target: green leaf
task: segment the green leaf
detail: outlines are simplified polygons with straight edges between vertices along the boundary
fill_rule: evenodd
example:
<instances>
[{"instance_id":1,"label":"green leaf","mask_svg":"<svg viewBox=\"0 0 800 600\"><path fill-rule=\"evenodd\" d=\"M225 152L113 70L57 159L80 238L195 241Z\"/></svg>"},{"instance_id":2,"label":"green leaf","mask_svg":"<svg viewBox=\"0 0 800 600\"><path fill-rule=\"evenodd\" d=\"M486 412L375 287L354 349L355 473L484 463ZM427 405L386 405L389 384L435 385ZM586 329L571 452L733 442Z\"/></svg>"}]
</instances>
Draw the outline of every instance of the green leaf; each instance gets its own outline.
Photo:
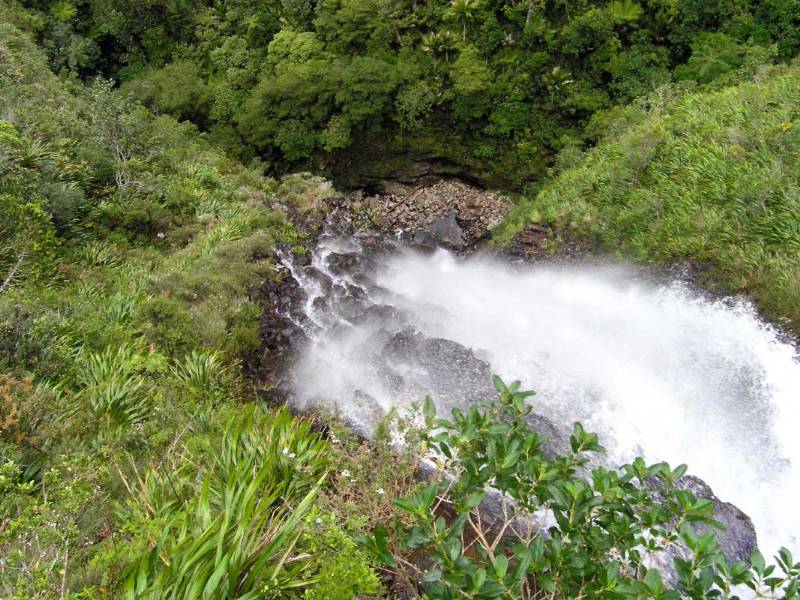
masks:
<instances>
[{"instance_id":1,"label":"green leaf","mask_svg":"<svg viewBox=\"0 0 800 600\"><path fill-rule=\"evenodd\" d=\"M423 412L425 423L428 428L433 427L436 415L436 408L434 402L430 396L426 396L423 406Z\"/></svg>"},{"instance_id":2,"label":"green leaf","mask_svg":"<svg viewBox=\"0 0 800 600\"><path fill-rule=\"evenodd\" d=\"M467 498L464 503L463 509L467 511L471 510L477 507L482 502L486 495L486 491L481 491L470 494Z\"/></svg>"},{"instance_id":3,"label":"green leaf","mask_svg":"<svg viewBox=\"0 0 800 600\"><path fill-rule=\"evenodd\" d=\"M763 556L757 549L752 552L751 558L751 564L754 570L760 575L764 574L765 568L765 561Z\"/></svg>"},{"instance_id":4,"label":"green leaf","mask_svg":"<svg viewBox=\"0 0 800 600\"><path fill-rule=\"evenodd\" d=\"M404 511L411 513L417 512L417 505L413 498L411 499L406 499L398 498L393 501L394 505Z\"/></svg>"},{"instance_id":5,"label":"green leaf","mask_svg":"<svg viewBox=\"0 0 800 600\"><path fill-rule=\"evenodd\" d=\"M659 596L663 590L663 583L660 572L656 569L648 569L648 570L644 578L644 582L647 586L650 592L654 595Z\"/></svg>"},{"instance_id":6,"label":"green leaf","mask_svg":"<svg viewBox=\"0 0 800 600\"><path fill-rule=\"evenodd\" d=\"M487 577L485 569L481 568L476 570L475 576L473 580L473 590L479 591L483 587Z\"/></svg>"},{"instance_id":7,"label":"green leaf","mask_svg":"<svg viewBox=\"0 0 800 600\"><path fill-rule=\"evenodd\" d=\"M492 383L495 389L498 393L502 394L507 391L507 387L500 378L499 376L493 374L492 379Z\"/></svg>"},{"instance_id":8,"label":"green leaf","mask_svg":"<svg viewBox=\"0 0 800 600\"><path fill-rule=\"evenodd\" d=\"M495 572L500 579L505 578L508 568L509 563L507 557L501 554L495 558L495 562L494 566Z\"/></svg>"},{"instance_id":9,"label":"green leaf","mask_svg":"<svg viewBox=\"0 0 800 600\"><path fill-rule=\"evenodd\" d=\"M520 457L520 453L517 451L507 454L504 458L501 467L503 469L508 469L515 465L518 461Z\"/></svg>"}]
</instances>

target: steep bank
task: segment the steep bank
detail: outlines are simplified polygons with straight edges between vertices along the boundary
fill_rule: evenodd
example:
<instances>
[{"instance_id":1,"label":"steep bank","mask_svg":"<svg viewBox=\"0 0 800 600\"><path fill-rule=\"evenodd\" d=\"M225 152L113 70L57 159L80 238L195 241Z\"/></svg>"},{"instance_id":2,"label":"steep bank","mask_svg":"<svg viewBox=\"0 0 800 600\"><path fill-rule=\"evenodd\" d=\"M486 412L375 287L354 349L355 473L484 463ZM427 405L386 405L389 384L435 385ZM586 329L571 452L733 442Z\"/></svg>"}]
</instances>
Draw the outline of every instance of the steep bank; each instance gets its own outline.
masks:
<instances>
[{"instance_id":1,"label":"steep bank","mask_svg":"<svg viewBox=\"0 0 800 600\"><path fill-rule=\"evenodd\" d=\"M523 231L535 237L537 229L554 231L547 243L551 249L567 244L585 246L592 250L651 263L693 262L703 284L725 293L744 293L751 297L768 318L797 332L800 323L800 127L800 73L797 67L766 68L754 81L710 91L683 91L668 87L634 105L613 111L600 124L601 138L597 147L583 154L563 157L567 167L538 193L519 204L495 234L496 244L506 244Z\"/></svg>"}]
</instances>

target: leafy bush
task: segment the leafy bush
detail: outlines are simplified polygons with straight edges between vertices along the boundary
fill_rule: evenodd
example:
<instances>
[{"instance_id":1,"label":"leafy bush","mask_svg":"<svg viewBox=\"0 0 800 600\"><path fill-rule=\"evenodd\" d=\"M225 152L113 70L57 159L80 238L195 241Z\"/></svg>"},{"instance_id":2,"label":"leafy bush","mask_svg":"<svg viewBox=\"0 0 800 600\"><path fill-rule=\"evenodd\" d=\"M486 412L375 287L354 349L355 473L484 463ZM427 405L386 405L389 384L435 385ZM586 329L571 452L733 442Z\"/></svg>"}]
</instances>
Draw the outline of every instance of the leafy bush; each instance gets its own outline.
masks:
<instances>
[{"instance_id":1,"label":"leafy bush","mask_svg":"<svg viewBox=\"0 0 800 600\"><path fill-rule=\"evenodd\" d=\"M381 583L370 563L369 557L345 531L338 525L336 516L332 514L318 516L313 512L306 520L307 531L303 535L303 543L311 557L311 569L314 574L314 582L302 595L303 600L347 600L364 595L375 595L381 592Z\"/></svg>"},{"instance_id":2,"label":"leafy bush","mask_svg":"<svg viewBox=\"0 0 800 600\"><path fill-rule=\"evenodd\" d=\"M393 414L376 425L372 438L367 441L357 435L342 421L332 416L324 416L329 447L328 453L331 469L330 484L322 491L320 505L336 516L337 522L348 531L370 531L376 524L398 517L398 511L393 505L393 498L411 493L418 485L417 468L421 451L416 429ZM398 440L402 440L402 448L398 447Z\"/></svg>"},{"instance_id":3,"label":"leafy bush","mask_svg":"<svg viewBox=\"0 0 800 600\"><path fill-rule=\"evenodd\" d=\"M99 532L103 526L107 527L110 508L108 504L109 466L105 461L74 454L53 454L34 479L22 463L3 460L0 464L0 519L5 525L0 531L0 554L3 558L3 567L0 571L0 597L17 599L48 600L59 597L62 589L83 589L88 582L84 579L85 570L74 565L87 565L103 537ZM7 457L7 451L0 441L0 452Z\"/></svg>"},{"instance_id":4,"label":"leafy bush","mask_svg":"<svg viewBox=\"0 0 800 600\"><path fill-rule=\"evenodd\" d=\"M397 500L397 506L411 515L415 524L406 541L410 549L427 551L434 565L423 573L427 596L433 599L476 598L536 598L542 595L559 598L599 597L608 598L736 598L734 586L745 585L769 598L796 598L800 582L800 568L784 548L777 558L780 576L755 552L751 568L741 562L729 568L712 533L697 535L691 526L698 523L714 524L711 500L698 500L677 485L687 467L670 468L666 463L647 465L641 458L616 470L596 466L588 474L591 456L603 450L596 437L577 424L570 439L571 453L547 458L542 452L543 437L531 430L525 418L532 410L526 400L533 392L520 391L519 381L507 386L496 377L494 383L500 395L498 402L473 407L465 414L454 408L451 421L436 419L432 401L426 401L427 442L441 467L435 481L411 497ZM683 546L686 551L675 558L675 584L667 585L656 565L667 549ZM395 561L387 551L387 530L380 526L367 543L376 557L391 565ZM490 493L498 495L499 515L494 523L478 509Z\"/></svg>"},{"instance_id":5,"label":"leafy bush","mask_svg":"<svg viewBox=\"0 0 800 600\"><path fill-rule=\"evenodd\" d=\"M170 355L185 353L193 344L193 331L194 325L190 317L177 301L162 297L149 299L143 306L141 315L146 320L142 328L148 340L158 348Z\"/></svg>"},{"instance_id":6,"label":"leafy bush","mask_svg":"<svg viewBox=\"0 0 800 600\"><path fill-rule=\"evenodd\" d=\"M13 441L18 445L29 443L33 432L36 428L35 423L30 423L29 408L33 394L32 380L28 378L21 380L17 380L6 374L0 372L0 439L8 439Z\"/></svg>"},{"instance_id":7,"label":"leafy bush","mask_svg":"<svg viewBox=\"0 0 800 600\"><path fill-rule=\"evenodd\" d=\"M12 285L25 278L39 278L52 272L56 240L50 217L43 208L40 201L32 200L23 201L17 197L2 193L0 197L0 293L4 292Z\"/></svg>"}]
</instances>

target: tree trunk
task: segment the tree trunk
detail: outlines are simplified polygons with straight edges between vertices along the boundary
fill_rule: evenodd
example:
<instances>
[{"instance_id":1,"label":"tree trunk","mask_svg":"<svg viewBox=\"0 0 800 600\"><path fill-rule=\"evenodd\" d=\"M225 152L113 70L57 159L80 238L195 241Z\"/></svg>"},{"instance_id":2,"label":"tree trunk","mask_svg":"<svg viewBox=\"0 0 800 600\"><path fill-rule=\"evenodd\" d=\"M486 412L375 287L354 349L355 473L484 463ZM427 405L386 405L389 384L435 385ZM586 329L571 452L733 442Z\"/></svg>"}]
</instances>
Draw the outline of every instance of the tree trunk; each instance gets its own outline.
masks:
<instances>
[{"instance_id":1,"label":"tree trunk","mask_svg":"<svg viewBox=\"0 0 800 600\"><path fill-rule=\"evenodd\" d=\"M19 254L16 263L8 273L3 282L0 286L0 293L4 292L10 285L12 281L19 271L27 253L28 252L24 251Z\"/></svg>"}]
</instances>

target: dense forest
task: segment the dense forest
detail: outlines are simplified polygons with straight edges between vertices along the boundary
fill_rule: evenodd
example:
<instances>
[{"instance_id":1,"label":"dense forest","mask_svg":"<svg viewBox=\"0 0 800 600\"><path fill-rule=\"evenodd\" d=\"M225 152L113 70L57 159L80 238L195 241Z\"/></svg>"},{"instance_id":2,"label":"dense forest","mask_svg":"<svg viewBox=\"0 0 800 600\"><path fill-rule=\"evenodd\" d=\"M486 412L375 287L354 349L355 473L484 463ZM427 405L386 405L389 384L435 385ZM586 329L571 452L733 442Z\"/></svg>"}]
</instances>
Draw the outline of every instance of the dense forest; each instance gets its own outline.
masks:
<instances>
[{"instance_id":1,"label":"dense forest","mask_svg":"<svg viewBox=\"0 0 800 600\"><path fill-rule=\"evenodd\" d=\"M259 290L280 278L275 248L305 253L333 197L418 168L501 190L513 199L507 218L493 230L489 246L502 249L531 225L551 228L550 251L571 244L644 262L697 264L703 284L719 292L748 294L773 323L800 329L800 0L57 0L0 0L0 598L227 598L715 598L749 586L764 597L798 598L800 566L783 550L773 568L756 552L749 562L727 562L708 527L714 507L676 485L686 468L641 462L585 473L602 440L576 426L568 453L554 457L543 454L541 436L527 425L526 393L497 379L498 401L440 420L426 403L423 417L435 434L409 427L405 449L398 448L388 420L369 442L350 432L334 414L295 415L279 404L256 372L264 334ZM493 540L472 519L490 484L532 512L547 507L559 527L527 543ZM417 457L434 449L455 476L420 484ZM646 556L677 542L687 549L670 581Z\"/></svg>"},{"instance_id":2,"label":"dense forest","mask_svg":"<svg viewBox=\"0 0 800 600\"><path fill-rule=\"evenodd\" d=\"M193 122L227 152L247 162L257 156L270 168L284 170L310 166L335 170L343 165L355 174L361 162L388 161L359 167L375 173L390 166L395 155L432 156L449 162L461 173L491 184L520 188L539 180L559 150L595 140L596 132L585 128L595 114L642 96L669 82L699 85L745 78L766 62L790 60L800 48L796 0L725 1L626 0L613 2L522 0L516 2L389 0L349 1L121 2L32 2L17 24L35 34L55 71L111 78L151 110Z\"/></svg>"}]
</instances>

